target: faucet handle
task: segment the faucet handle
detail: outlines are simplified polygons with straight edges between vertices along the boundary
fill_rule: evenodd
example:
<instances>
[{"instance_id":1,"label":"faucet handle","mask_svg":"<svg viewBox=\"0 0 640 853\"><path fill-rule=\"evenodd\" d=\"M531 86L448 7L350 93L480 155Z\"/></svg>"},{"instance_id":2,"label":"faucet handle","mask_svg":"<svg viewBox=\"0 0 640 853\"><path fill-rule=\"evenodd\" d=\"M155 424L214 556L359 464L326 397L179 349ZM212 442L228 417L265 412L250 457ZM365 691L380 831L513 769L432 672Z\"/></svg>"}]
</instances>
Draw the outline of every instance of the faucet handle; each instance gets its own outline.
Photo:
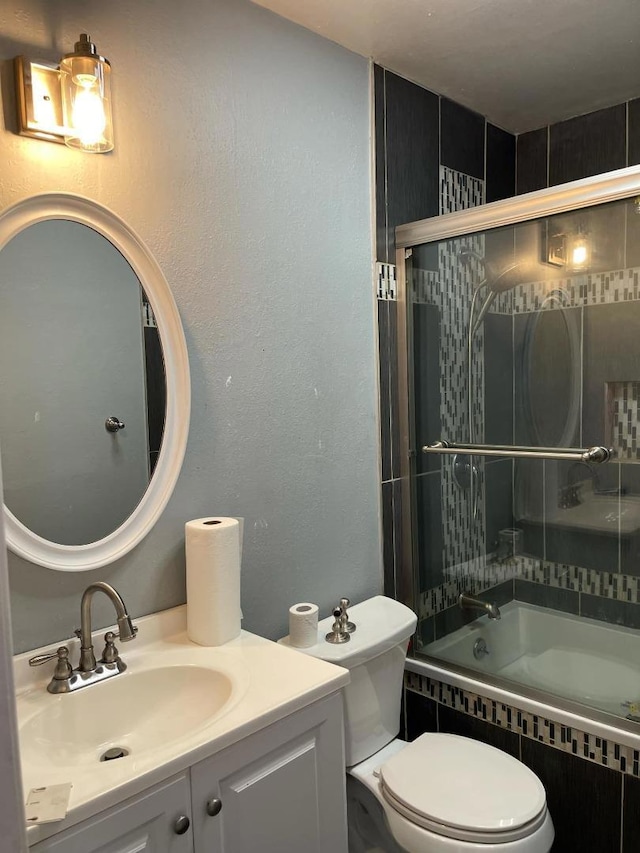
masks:
<instances>
[{"instance_id":1,"label":"faucet handle","mask_svg":"<svg viewBox=\"0 0 640 853\"><path fill-rule=\"evenodd\" d=\"M69 650L67 646L61 646L55 651L34 656L29 659L28 664L33 667L42 665L55 659L59 659L68 658Z\"/></svg>"},{"instance_id":2,"label":"faucet handle","mask_svg":"<svg viewBox=\"0 0 640 853\"><path fill-rule=\"evenodd\" d=\"M101 660L102 663L116 663L119 659L119 653L114 641L115 641L116 636L112 631L107 631L104 636L105 645Z\"/></svg>"},{"instance_id":3,"label":"faucet handle","mask_svg":"<svg viewBox=\"0 0 640 853\"><path fill-rule=\"evenodd\" d=\"M72 667L69 661L69 650L67 646L60 646L56 651L34 656L28 660L30 666L39 666L56 659L57 661L53 677L53 681L61 681L68 680L72 674Z\"/></svg>"}]
</instances>

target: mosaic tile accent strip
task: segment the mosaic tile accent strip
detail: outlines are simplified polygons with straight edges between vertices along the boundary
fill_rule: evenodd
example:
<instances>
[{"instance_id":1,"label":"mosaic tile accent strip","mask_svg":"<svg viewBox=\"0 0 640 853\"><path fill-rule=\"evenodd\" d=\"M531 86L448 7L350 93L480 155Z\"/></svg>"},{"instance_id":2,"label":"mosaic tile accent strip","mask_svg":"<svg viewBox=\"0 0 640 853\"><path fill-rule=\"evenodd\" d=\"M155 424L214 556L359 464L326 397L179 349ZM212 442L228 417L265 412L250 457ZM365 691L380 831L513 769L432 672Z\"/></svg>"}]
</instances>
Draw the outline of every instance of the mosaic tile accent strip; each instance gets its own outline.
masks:
<instances>
[{"instance_id":1,"label":"mosaic tile accent strip","mask_svg":"<svg viewBox=\"0 0 640 853\"><path fill-rule=\"evenodd\" d=\"M438 306L442 304L442 296L439 272L418 269L414 268L411 275L412 279L408 295L409 301L413 303L437 305Z\"/></svg>"},{"instance_id":2,"label":"mosaic tile accent strip","mask_svg":"<svg viewBox=\"0 0 640 853\"><path fill-rule=\"evenodd\" d=\"M579 729L574 728L483 696L415 673L405 672L405 689L425 696L443 705L555 748L631 776L640 777L640 751Z\"/></svg>"},{"instance_id":3,"label":"mosaic tile accent strip","mask_svg":"<svg viewBox=\"0 0 640 853\"><path fill-rule=\"evenodd\" d=\"M439 291L436 295L441 316L440 393L443 437L453 441L483 442L484 431L484 330L480 326L473 340L472 410L470 423L468 408L469 380L467 366L467 340L474 289L481 279L480 260L484 255L484 236L480 234L439 242L438 247L438 269ZM444 464L442 468L443 545L445 566L458 566L468 563L472 557L485 551L484 460L478 460L477 506L476 517L472 521L473 503L471 492L460 490L453 478L453 466ZM475 206L484 202L485 191L484 182L446 167L440 167L440 214Z\"/></svg>"},{"instance_id":4,"label":"mosaic tile accent strip","mask_svg":"<svg viewBox=\"0 0 640 853\"><path fill-rule=\"evenodd\" d=\"M637 604L640 604L640 577L636 576L604 571L548 561L536 558L519 556L515 558L517 563L517 576L525 580L558 588L568 589L605 598Z\"/></svg>"},{"instance_id":5,"label":"mosaic tile accent strip","mask_svg":"<svg viewBox=\"0 0 640 853\"><path fill-rule=\"evenodd\" d=\"M447 570L447 580L443 584L420 593L417 605L419 620L427 619L448 608L456 605L459 594L465 590L474 594L487 590L508 580L516 578L556 588L571 590L610 599L636 604L640 604L640 577L636 576L585 568L573 565L548 561L533 557L520 555L502 562L480 558Z\"/></svg>"},{"instance_id":6,"label":"mosaic tile accent strip","mask_svg":"<svg viewBox=\"0 0 640 853\"><path fill-rule=\"evenodd\" d=\"M397 287L396 268L394 264L380 263L376 263L376 294L378 299L385 300L397 300Z\"/></svg>"},{"instance_id":7,"label":"mosaic tile accent strip","mask_svg":"<svg viewBox=\"0 0 640 853\"><path fill-rule=\"evenodd\" d=\"M149 302L144 299L141 304L142 316L142 327L149 327L154 328L157 326L153 310Z\"/></svg>"},{"instance_id":8,"label":"mosaic tile accent strip","mask_svg":"<svg viewBox=\"0 0 640 853\"><path fill-rule=\"evenodd\" d=\"M485 192L484 181L444 166L440 166L440 215L457 211L484 204Z\"/></svg>"},{"instance_id":9,"label":"mosaic tile accent strip","mask_svg":"<svg viewBox=\"0 0 640 853\"><path fill-rule=\"evenodd\" d=\"M640 382L636 381L607 383L608 402L611 414L611 431L609 437L612 446L616 451L618 459L640 460L640 447L638 443L637 427L640 413L638 403L640 395Z\"/></svg>"},{"instance_id":10,"label":"mosaic tile accent strip","mask_svg":"<svg viewBox=\"0 0 640 853\"><path fill-rule=\"evenodd\" d=\"M561 294L564 307L580 307L640 300L640 268L628 268L609 272L589 274L579 274L571 277L532 282L519 285L512 291L499 296L491 308L493 312L508 314L528 313L543 310L552 310L559 307L558 302L548 300L549 294L553 292Z\"/></svg>"},{"instance_id":11,"label":"mosaic tile accent strip","mask_svg":"<svg viewBox=\"0 0 640 853\"><path fill-rule=\"evenodd\" d=\"M420 620L428 618L457 604L460 593L465 592L476 594L487 590L515 577L520 575L520 566L515 560L502 563L491 563L482 558L478 559L448 570L449 579L443 584L420 593L418 604L418 615Z\"/></svg>"}]
</instances>

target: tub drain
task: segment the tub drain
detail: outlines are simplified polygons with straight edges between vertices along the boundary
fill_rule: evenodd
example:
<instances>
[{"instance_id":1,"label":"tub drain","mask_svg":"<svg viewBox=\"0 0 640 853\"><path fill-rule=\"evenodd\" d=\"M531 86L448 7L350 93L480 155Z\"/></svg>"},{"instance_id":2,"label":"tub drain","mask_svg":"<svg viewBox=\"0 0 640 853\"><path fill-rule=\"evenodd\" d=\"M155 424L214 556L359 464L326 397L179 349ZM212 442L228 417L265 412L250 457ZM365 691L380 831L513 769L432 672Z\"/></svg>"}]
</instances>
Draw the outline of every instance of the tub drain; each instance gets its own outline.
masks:
<instances>
[{"instance_id":1,"label":"tub drain","mask_svg":"<svg viewBox=\"0 0 640 853\"><path fill-rule=\"evenodd\" d=\"M126 756L130 753L128 750L122 747L113 747L106 750L100 758L100 761L109 761L121 758Z\"/></svg>"}]
</instances>

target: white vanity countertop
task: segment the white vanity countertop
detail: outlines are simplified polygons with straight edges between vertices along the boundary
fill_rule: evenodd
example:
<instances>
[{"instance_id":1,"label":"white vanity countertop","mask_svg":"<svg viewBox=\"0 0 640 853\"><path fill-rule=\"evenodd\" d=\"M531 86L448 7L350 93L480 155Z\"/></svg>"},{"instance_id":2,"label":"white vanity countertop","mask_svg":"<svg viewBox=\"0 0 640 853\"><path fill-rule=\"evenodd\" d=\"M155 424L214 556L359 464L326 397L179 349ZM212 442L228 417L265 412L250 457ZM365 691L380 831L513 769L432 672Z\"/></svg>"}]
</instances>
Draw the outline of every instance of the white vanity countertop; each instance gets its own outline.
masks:
<instances>
[{"instance_id":1,"label":"white vanity countertop","mask_svg":"<svg viewBox=\"0 0 640 853\"><path fill-rule=\"evenodd\" d=\"M72 664L78 662L78 640L73 639L15 656L14 663L24 792L40 786L69 782L73 784L68 815L63 822L28 826L29 844L33 844L134 795L280 719L342 688L349 682L348 670L313 658L244 631L239 637L220 647L201 647L189 641L186 634L186 605L134 620L140 631L135 641L118 646L128 671L109 680L69 694L54 696L45 691L55 663L36 668L28 667L28 658L62 644L69 645ZM78 758L69 759L64 745L45 756L38 744L38 719L59 719L63 722L64 740L74 744L74 739L87 740L85 725L93 731L100 731L100 720L79 718L74 700L85 694L84 701L94 696L99 709L99 700L117 682L126 704L126 683L146 670L176 666L213 668L234 680L234 694L225 707L209 721L190 730L188 724L178 740L154 744L115 761L99 762L98 753L111 744L107 741ZM99 657L104 628L94 633L94 644ZM177 699L170 704L169 712L175 715ZM132 720L141 716L132 709Z\"/></svg>"}]
</instances>

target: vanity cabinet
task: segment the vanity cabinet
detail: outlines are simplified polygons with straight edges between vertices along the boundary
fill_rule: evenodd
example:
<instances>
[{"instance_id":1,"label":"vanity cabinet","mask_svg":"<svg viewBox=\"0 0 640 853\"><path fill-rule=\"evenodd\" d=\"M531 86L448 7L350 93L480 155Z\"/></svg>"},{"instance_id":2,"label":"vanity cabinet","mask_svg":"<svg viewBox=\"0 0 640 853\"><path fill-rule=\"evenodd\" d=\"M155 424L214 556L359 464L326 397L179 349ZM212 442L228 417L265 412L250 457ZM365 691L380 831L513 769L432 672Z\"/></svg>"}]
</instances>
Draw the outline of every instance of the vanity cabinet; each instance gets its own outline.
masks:
<instances>
[{"instance_id":1,"label":"vanity cabinet","mask_svg":"<svg viewBox=\"0 0 640 853\"><path fill-rule=\"evenodd\" d=\"M31 847L29 853L252 853L264 850L280 853L347 853L347 839L342 707L342 697L336 693L266 727L199 762L184 773Z\"/></svg>"},{"instance_id":2,"label":"vanity cabinet","mask_svg":"<svg viewBox=\"0 0 640 853\"><path fill-rule=\"evenodd\" d=\"M142 794L31 847L29 853L107 853L193 853L193 838L190 826L182 835L175 832L176 822L185 817L191 822L190 786L188 772L166 782ZM184 826L184 820L178 827Z\"/></svg>"},{"instance_id":3,"label":"vanity cabinet","mask_svg":"<svg viewBox=\"0 0 640 853\"><path fill-rule=\"evenodd\" d=\"M346 853L345 774L341 698L336 695L274 724L191 768L194 845L196 853L249 853L253 851L276 851L280 853Z\"/></svg>"}]
</instances>

